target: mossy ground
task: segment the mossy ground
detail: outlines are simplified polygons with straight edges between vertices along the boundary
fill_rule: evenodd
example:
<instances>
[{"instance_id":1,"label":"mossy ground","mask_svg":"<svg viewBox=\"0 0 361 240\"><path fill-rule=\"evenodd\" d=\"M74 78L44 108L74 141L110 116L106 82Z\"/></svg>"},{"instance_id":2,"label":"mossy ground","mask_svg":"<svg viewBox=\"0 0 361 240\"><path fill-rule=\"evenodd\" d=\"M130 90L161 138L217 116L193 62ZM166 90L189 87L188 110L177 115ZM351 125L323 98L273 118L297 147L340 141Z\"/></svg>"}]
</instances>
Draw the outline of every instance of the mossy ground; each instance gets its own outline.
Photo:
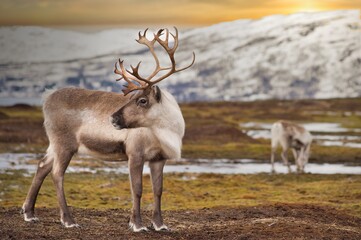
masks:
<instances>
[{"instance_id":1,"label":"mossy ground","mask_svg":"<svg viewBox=\"0 0 361 240\"><path fill-rule=\"evenodd\" d=\"M361 175L355 175L280 174L234 175L203 174L166 174L165 179L162 205L164 210L195 209L222 207L230 207L264 205L276 203L291 203L325 205L346 211L350 214L361 217ZM65 192L70 205L79 208L118 208L129 209L131 205L131 198L129 182L127 174L112 174L100 172L96 174L86 173L67 173L65 180ZM0 174L0 192L1 205L5 207L21 206L32 180L32 176L24 176L22 171L14 171L6 174ZM49 176L45 181L40 192L37 203L37 207L57 207L56 193L51 178ZM144 187L142 202L143 209L152 210L153 197L149 175L143 177Z\"/></svg>"}]
</instances>

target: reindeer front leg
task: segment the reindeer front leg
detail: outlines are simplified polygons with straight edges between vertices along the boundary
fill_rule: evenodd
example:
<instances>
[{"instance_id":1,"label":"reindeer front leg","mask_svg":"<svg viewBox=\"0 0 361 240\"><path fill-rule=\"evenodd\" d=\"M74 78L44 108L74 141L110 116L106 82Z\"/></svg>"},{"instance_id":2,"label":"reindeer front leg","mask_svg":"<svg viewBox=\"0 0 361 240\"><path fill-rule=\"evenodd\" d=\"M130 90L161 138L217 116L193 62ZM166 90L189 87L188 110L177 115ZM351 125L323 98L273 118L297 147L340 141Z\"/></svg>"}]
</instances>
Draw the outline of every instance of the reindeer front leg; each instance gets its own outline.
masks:
<instances>
[{"instance_id":1,"label":"reindeer front leg","mask_svg":"<svg viewBox=\"0 0 361 240\"><path fill-rule=\"evenodd\" d=\"M302 148L301 150L297 150L292 148L292 150L294 157L296 165L296 169L298 173L302 171L301 168L302 170L302 159L303 155L302 152Z\"/></svg>"},{"instance_id":2,"label":"reindeer front leg","mask_svg":"<svg viewBox=\"0 0 361 240\"><path fill-rule=\"evenodd\" d=\"M148 229L147 228L143 226L142 222L140 209L142 193L142 177L144 162L143 158L139 156L131 156L133 155L129 156L129 163L128 161L129 169L129 173L131 190L133 201L133 203L129 226L132 230L134 232L148 231Z\"/></svg>"},{"instance_id":3,"label":"reindeer front leg","mask_svg":"<svg viewBox=\"0 0 361 240\"><path fill-rule=\"evenodd\" d=\"M161 200L163 188L163 170L166 160L161 160L159 161L151 161L150 160L149 165L151 172L152 185L154 197L154 209L152 219L152 224L155 230L158 231L165 231L169 230L167 226L163 223L163 219L161 213Z\"/></svg>"},{"instance_id":4,"label":"reindeer front leg","mask_svg":"<svg viewBox=\"0 0 361 240\"><path fill-rule=\"evenodd\" d=\"M288 172L291 173L291 169L290 164L288 161L287 154L287 149L283 148L282 150L281 157L283 161L284 165L286 165L288 169Z\"/></svg>"},{"instance_id":5,"label":"reindeer front leg","mask_svg":"<svg viewBox=\"0 0 361 240\"><path fill-rule=\"evenodd\" d=\"M59 150L56 154L53 165L52 172L53 182L55 186L60 209L61 222L64 227L68 228L79 227L75 222L69 210L66 200L64 190L64 175L67 168L71 159L75 152L68 151L64 149L65 150Z\"/></svg>"},{"instance_id":6,"label":"reindeer front leg","mask_svg":"<svg viewBox=\"0 0 361 240\"><path fill-rule=\"evenodd\" d=\"M300 173L304 173L305 159L305 148L304 146L297 152L299 152L298 157L296 160L297 168L297 172Z\"/></svg>"}]
</instances>

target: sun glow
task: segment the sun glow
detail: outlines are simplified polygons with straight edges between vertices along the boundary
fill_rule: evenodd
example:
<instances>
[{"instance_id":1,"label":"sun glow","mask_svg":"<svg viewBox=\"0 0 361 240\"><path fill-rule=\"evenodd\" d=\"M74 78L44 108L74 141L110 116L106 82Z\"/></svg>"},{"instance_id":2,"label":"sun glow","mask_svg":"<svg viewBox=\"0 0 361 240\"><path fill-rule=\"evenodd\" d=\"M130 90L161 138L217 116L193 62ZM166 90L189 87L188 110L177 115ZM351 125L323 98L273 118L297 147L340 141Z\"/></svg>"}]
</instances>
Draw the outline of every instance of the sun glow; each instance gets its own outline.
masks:
<instances>
[{"instance_id":1,"label":"sun glow","mask_svg":"<svg viewBox=\"0 0 361 240\"><path fill-rule=\"evenodd\" d=\"M298 6L295 7L295 11L298 12L315 12L325 10L317 4L317 1L309 0L304 0L299 3Z\"/></svg>"},{"instance_id":2,"label":"sun glow","mask_svg":"<svg viewBox=\"0 0 361 240\"><path fill-rule=\"evenodd\" d=\"M298 12L315 12L320 11L320 9L312 8L301 8L296 11Z\"/></svg>"},{"instance_id":3,"label":"sun glow","mask_svg":"<svg viewBox=\"0 0 361 240\"><path fill-rule=\"evenodd\" d=\"M312 0L256 0L252 1L242 0L211 1L199 0L185 0L179 1L157 0L106 0L102 1L94 0L53 1L45 0L22 1L6 0L0 0L0 26L11 25L26 25L71 26L95 25L128 26L172 25L197 26L213 24L240 19L256 19L275 14L290 14L301 12L331 11L345 9L361 9L361 0L324 0L320 1Z\"/></svg>"}]
</instances>

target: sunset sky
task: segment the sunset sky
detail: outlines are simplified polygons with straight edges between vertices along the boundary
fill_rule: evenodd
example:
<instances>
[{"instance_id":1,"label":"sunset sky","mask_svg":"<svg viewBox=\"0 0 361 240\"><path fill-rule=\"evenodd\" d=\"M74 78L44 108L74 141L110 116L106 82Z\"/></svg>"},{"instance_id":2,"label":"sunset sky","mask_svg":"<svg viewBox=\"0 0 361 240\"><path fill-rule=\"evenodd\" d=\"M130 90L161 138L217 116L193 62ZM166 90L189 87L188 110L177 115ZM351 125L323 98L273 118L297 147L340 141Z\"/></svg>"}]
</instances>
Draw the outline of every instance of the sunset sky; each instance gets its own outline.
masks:
<instances>
[{"instance_id":1,"label":"sunset sky","mask_svg":"<svg viewBox=\"0 0 361 240\"><path fill-rule=\"evenodd\" d=\"M137 26L144 25L160 25L165 24L187 26L200 26L209 25L220 22L249 18L255 19L274 14L289 14L297 12L312 11L323 11L345 9L361 9L361 0L320 0L320 1L308 0L193 0L79 0L1 0L0 5L0 25L41 25L43 26L100 25Z\"/></svg>"}]
</instances>

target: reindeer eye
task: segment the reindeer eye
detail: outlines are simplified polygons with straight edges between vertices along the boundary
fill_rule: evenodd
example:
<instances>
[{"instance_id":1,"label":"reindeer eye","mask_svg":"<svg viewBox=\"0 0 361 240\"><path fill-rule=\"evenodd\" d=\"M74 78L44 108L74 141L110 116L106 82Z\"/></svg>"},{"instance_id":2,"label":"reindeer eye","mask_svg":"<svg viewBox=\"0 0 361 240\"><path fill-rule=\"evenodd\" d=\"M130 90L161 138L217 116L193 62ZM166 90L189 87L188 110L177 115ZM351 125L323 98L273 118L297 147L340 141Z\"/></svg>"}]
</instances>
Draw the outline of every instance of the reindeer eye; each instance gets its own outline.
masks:
<instances>
[{"instance_id":1,"label":"reindeer eye","mask_svg":"<svg viewBox=\"0 0 361 240\"><path fill-rule=\"evenodd\" d=\"M137 101L138 105L145 106L147 105L148 101L146 98L141 98Z\"/></svg>"}]
</instances>

